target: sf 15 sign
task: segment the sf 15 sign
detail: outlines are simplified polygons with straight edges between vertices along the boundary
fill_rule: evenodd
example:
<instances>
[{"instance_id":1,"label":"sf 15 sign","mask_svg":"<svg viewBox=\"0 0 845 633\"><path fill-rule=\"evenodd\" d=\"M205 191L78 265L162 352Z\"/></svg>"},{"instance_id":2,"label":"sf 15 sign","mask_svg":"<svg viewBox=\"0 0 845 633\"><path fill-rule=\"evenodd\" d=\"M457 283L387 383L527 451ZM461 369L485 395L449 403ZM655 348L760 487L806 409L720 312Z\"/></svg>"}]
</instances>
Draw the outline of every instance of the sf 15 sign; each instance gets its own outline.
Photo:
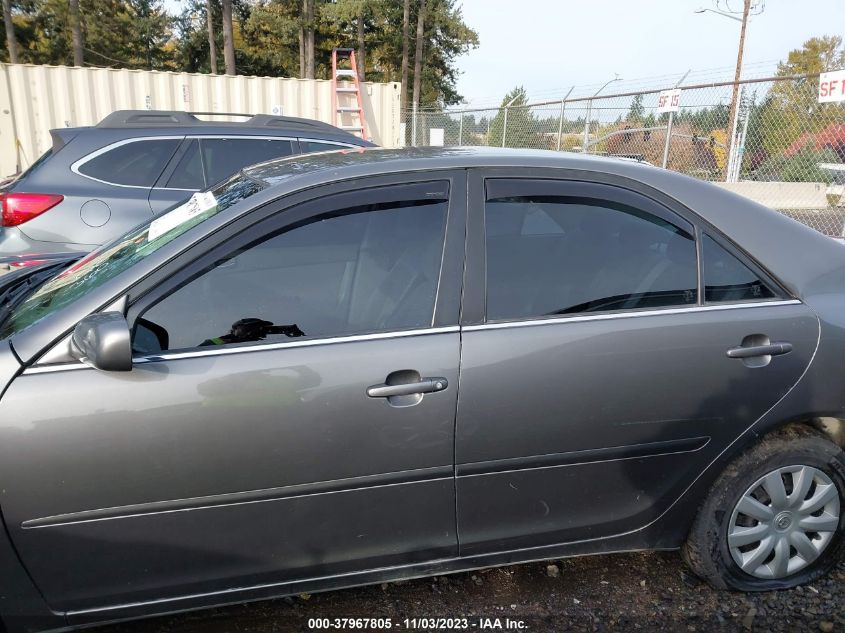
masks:
<instances>
[{"instance_id":1,"label":"sf 15 sign","mask_svg":"<svg viewBox=\"0 0 845 633\"><path fill-rule=\"evenodd\" d=\"M845 70L840 70L821 74L819 80L819 95L818 100L820 103L845 101Z\"/></svg>"},{"instance_id":2,"label":"sf 15 sign","mask_svg":"<svg viewBox=\"0 0 845 633\"><path fill-rule=\"evenodd\" d=\"M661 91L658 96L658 103L656 112L659 113L675 112L679 110L680 98L682 90L680 89L669 90Z\"/></svg>"}]
</instances>

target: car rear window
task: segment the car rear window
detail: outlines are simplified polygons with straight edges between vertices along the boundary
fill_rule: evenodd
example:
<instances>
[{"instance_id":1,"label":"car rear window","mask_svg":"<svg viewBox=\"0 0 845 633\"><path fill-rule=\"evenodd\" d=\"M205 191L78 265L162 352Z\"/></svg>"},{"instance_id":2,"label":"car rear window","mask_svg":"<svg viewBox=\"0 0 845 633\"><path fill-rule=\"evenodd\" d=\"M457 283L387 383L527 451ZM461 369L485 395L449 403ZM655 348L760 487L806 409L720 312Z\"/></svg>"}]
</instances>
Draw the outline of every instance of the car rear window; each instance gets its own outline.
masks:
<instances>
[{"instance_id":1,"label":"car rear window","mask_svg":"<svg viewBox=\"0 0 845 633\"><path fill-rule=\"evenodd\" d=\"M181 140L180 138L161 138L144 140L130 141L113 147L83 162L77 169L82 174L108 183L131 186L152 187L175 152Z\"/></svg>"}]
</instances>

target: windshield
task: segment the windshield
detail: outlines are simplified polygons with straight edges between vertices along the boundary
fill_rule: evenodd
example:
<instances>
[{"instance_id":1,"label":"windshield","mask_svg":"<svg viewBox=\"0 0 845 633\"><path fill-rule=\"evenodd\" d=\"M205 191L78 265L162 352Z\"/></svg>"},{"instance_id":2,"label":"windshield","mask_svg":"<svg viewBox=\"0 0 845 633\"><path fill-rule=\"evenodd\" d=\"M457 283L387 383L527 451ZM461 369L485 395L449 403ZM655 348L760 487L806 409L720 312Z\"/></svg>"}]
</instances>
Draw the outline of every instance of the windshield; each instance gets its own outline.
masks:
<instances>
[{"instance_id":1,"label":"windshield","mask_svg":"<svg viewBox=\"0 0 845 633\"><path fill-rule=\"evenodd\" d=\"M53 313L115 277L208 218L261 190L263 186L258 180L238 174L211 191L195 194L187 201L153 218L148 222L135 228L116 240L99 248L37 289L13 310L0 330L0 340L22 330L39 320Z\"/></svg>"}]
</instances>

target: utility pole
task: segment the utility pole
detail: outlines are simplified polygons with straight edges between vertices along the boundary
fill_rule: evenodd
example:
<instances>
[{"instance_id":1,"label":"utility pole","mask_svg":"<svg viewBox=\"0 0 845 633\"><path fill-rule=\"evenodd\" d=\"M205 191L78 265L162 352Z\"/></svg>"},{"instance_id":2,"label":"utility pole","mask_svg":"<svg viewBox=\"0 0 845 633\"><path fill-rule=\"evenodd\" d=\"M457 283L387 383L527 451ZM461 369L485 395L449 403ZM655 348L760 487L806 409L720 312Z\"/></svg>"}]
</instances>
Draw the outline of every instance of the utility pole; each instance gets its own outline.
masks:
<instances>
[{"instance_id":1,"label":"utility pole","mask_svg":"<svg viewBox=\"0 0 845 633\"><path fill-rule=\"evenodd\" d=\"M739 83L741 76L742 63L748 18L751 7L752 0L744 0L742 19L736 67L733 87L732 92L731 106L728 120L731 127L730 133L728 137L728 156L730 157L735 150L734 145L736 130L736 115L739 105Z\"/></svg>"},{"instance_id":2,"label":"utility pole","mask_svg":"<svg viewBox=\"0 0 845 633\"><path fill-rule=\"evenodd\" d=\"M734 148L734 141L736 133L737 110L739 106L739 82L741 78L741 72L747 26L749 17L753 15L760 15L764 9L764 3L759 0L743 0L742 18L731 12L729 6L727 12L718 9L720 3L716 3L717 9L698 9L694 13L702 13L709 12L741 22L741 27L736 66L730 109L727 124L729 126L727 144L727 150L728 162L730 162Z\"/></svg>"}]
</instances>

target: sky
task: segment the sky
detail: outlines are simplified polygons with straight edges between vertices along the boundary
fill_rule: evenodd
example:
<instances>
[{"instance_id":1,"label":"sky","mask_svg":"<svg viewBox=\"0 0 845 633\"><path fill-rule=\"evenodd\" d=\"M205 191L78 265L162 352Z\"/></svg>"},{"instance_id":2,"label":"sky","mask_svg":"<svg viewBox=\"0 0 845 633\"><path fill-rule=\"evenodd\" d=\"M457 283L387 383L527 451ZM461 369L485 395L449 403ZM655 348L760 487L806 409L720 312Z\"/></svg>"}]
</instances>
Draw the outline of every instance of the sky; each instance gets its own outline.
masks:
<instances>
[{"instance_id":1,"label":"sky","mask_svg":"<svg viewBox=\"0 0 845 633\"><path fill-rule=\"evenodd\" d=\"M579 87L574 94L594 91L617 73L625 80L616 85L626 89L658 86L665 81L677 80L689 69L691 81L731 80L734 74L741 22L709 12L697 15L696 8L716 8L716 0L459 0L465 22L478 32L480 46L458 59L458 91L471 106L498 105L506 92L518 84L525 87L531 101L561 98L573 84ZM779 60L813 36L845 33L845 0L765 0L764 12L749 21L743 62L745 77L762 77L773 73ZM742 0L731 0L729 8L742 10ZM719 4L725 10L725 0Z\"/></svg>"}]
</instances>

